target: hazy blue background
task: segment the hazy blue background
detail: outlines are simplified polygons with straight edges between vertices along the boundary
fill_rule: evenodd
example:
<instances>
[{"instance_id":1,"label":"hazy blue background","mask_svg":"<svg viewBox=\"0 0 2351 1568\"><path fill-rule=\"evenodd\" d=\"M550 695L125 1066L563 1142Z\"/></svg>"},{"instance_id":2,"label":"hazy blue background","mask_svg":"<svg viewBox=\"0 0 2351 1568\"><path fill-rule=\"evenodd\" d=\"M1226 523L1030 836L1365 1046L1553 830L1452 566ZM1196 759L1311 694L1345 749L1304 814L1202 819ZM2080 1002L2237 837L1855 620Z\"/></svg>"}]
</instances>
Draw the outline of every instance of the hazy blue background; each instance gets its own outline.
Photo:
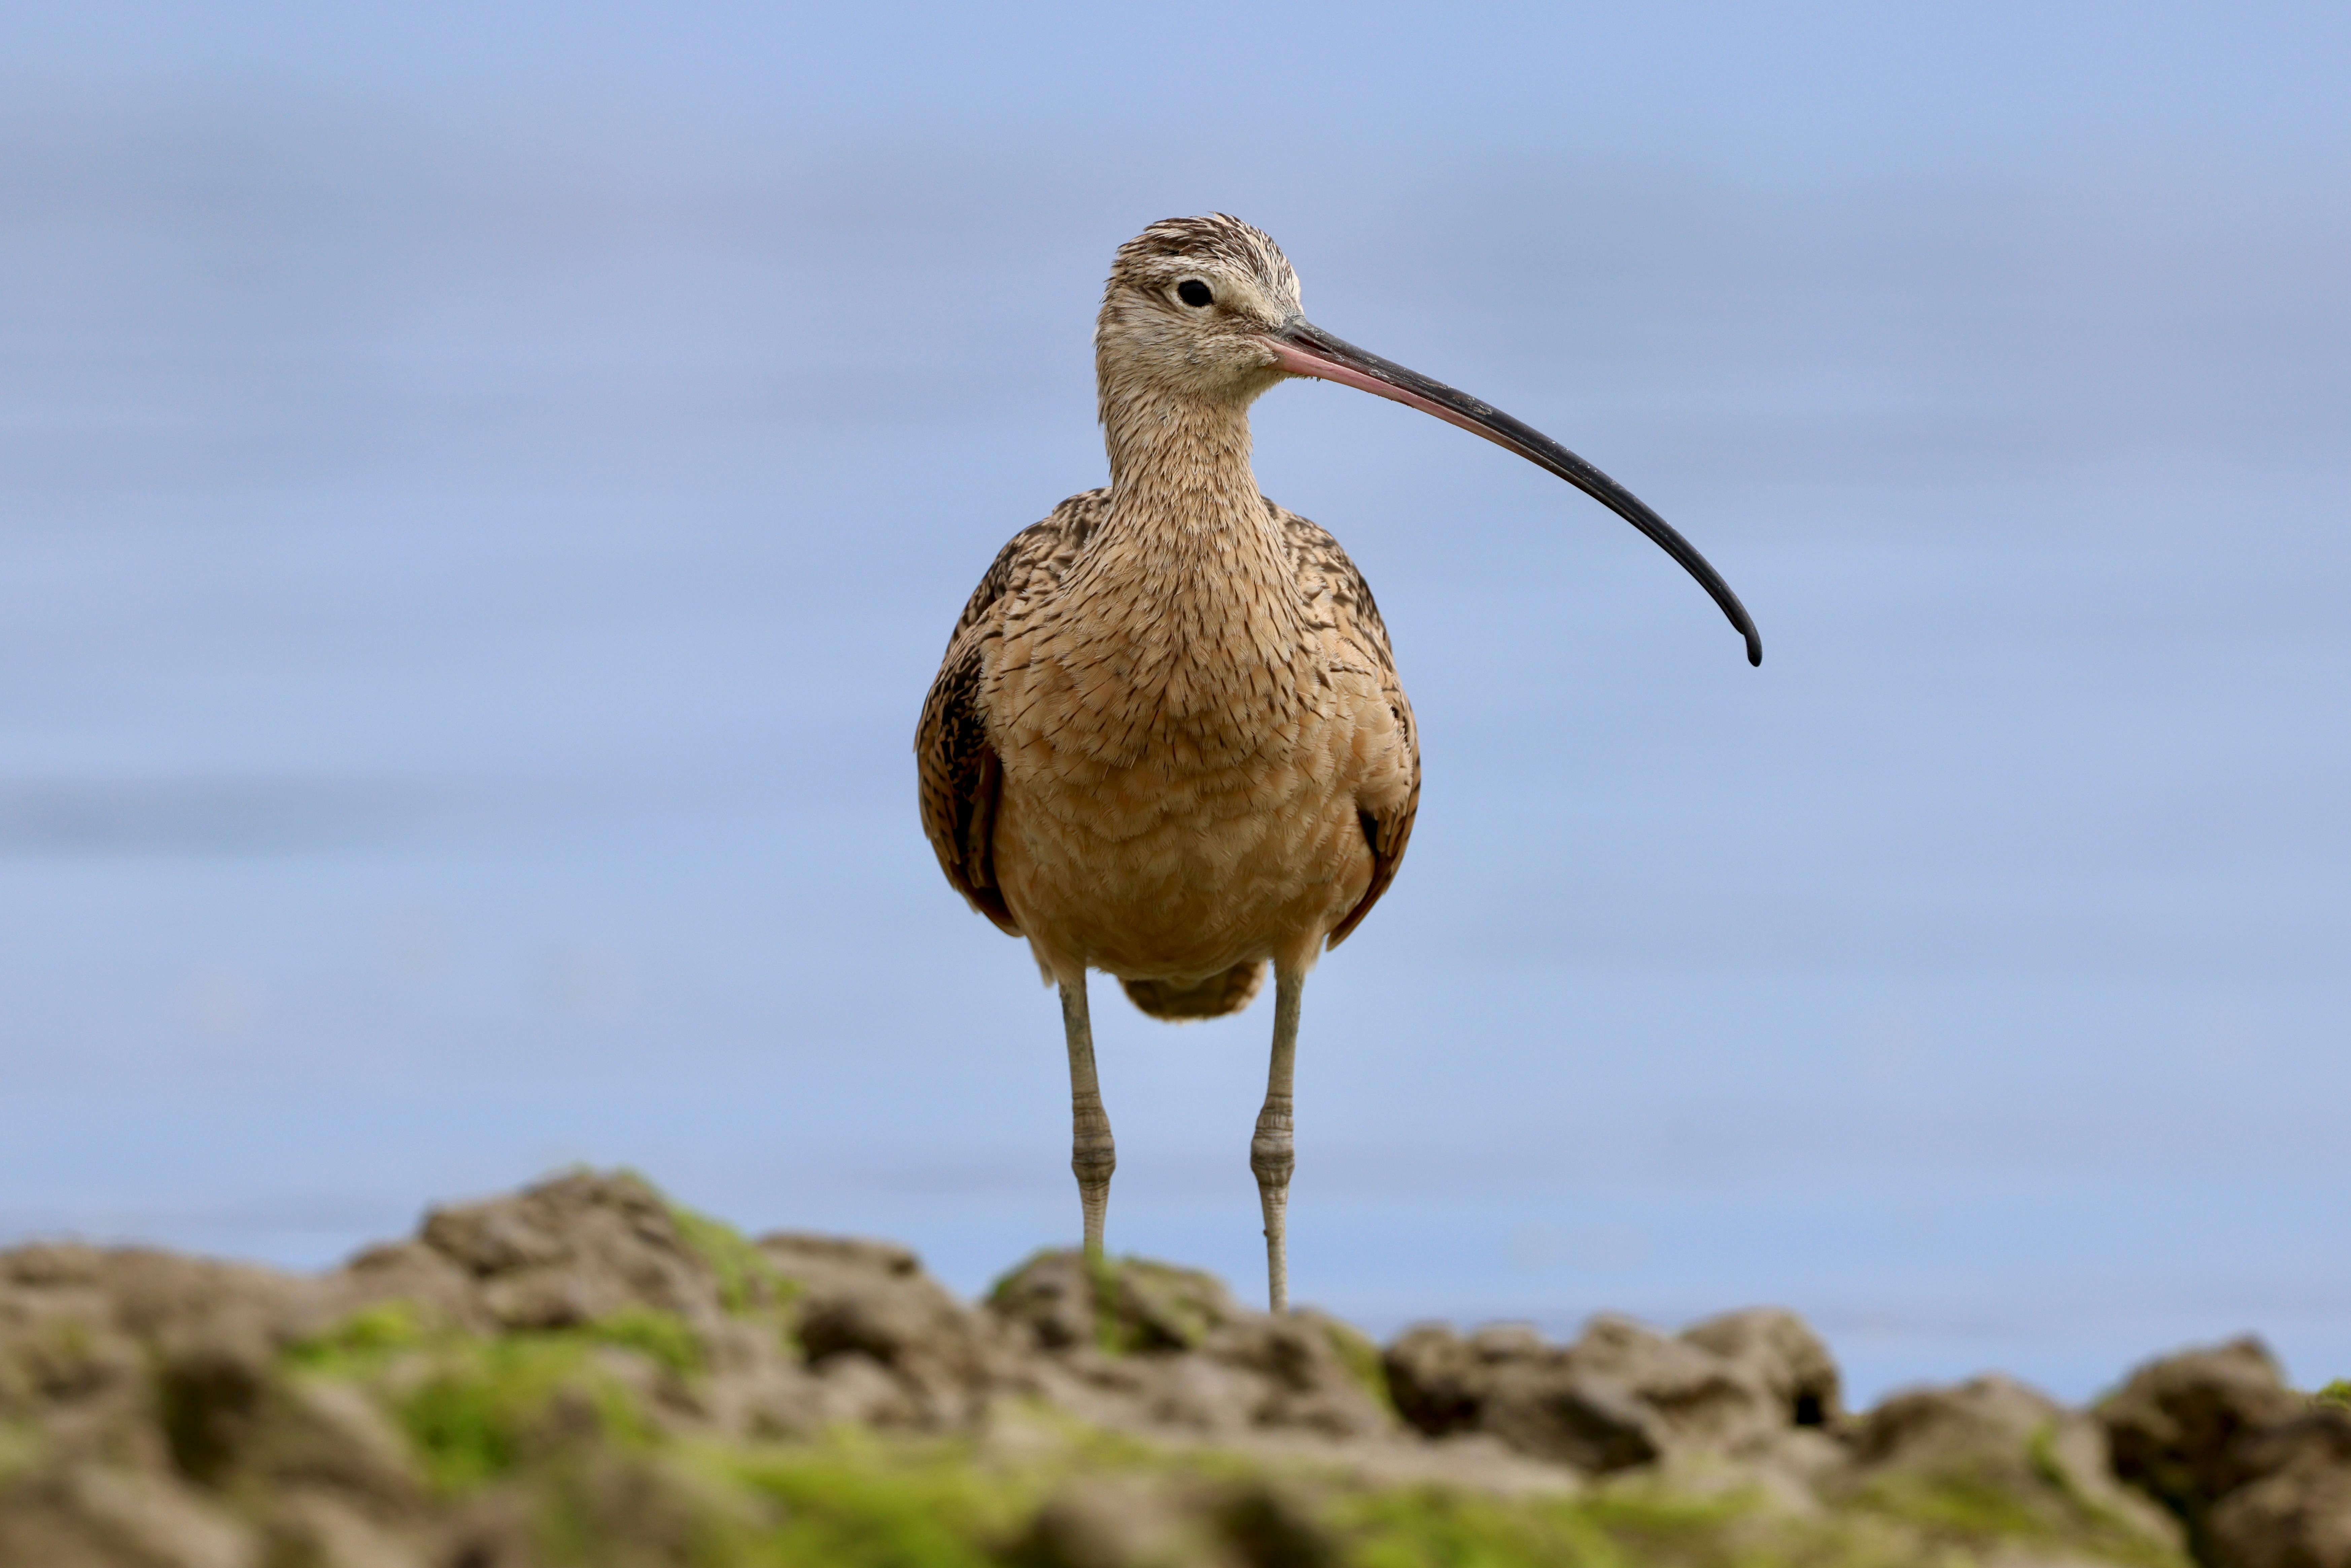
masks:
<instances>
[{"instance_id":1,"label":"hazy blue background","mask_svg":"<svg viewBox=\"0 0 2351 1568\"><path fill-rule=\"evenodd\" d=\"M1335 528L1377 587L1423 726L1428 782L1409 864L1386 903L1309 988L1292 1246L1298 1292L1385 1331L1415 1316L1530 1316L1560 1332L1604 1306L1671 1321L1763 1300L1812 1314L1863 1392L1999 1364L2076 1397L2174 1343L2257 1328L2305 1382L2351 1373L2351 9L2328 5L1405 6L142 5L12 1L0 20L0 1234L148 1239L307 1265L565 1161L629 1162L733 1220L896 1234L964 1290L1075 1228L1059 1021L1027 958L946 890L916 825L908 738L949 622L1001 539L1102 475L1087 334L1112 247L1157 216L1225 207L1284 242L1322 324L1529 418L1629 483L1712 556L1762 625L1760 672L1694 584L1592 502L1462 434L1340 388L1290 386L1259 404L1259 475L1271 494ZM1121 1150L1112 1242L1261 1280L1248 1142L1270 1016L1174 1030L1101 991L1103 1077Z\"/></svg>"}]
</instances>

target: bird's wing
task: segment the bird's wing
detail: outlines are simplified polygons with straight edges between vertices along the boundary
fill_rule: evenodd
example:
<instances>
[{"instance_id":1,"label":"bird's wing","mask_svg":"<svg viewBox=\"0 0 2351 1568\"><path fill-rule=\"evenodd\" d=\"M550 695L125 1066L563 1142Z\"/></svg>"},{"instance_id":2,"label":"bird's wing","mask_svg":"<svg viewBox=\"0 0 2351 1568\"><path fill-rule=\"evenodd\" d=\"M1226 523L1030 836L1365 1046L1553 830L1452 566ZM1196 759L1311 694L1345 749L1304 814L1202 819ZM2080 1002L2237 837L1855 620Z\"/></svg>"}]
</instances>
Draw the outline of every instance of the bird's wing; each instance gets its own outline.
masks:
<instances>
[{"instance_id":1,"label":"bird's wing","mask_svg":"<svg viewBox=\"0 0 2351 1568\"><path fill-rule=\"evenodd\" d=\"M970 598L950 637L942 665L926 696L915 740L921 814L925 830L947 879L970 904L1008 934L1020 934L993 875L992 832L1000 783L999 761L987 725L982 685L1003 632L1006 612L1014 601L1056 585L1098 522L1108 492L1096 490L1068 498L1043 520L1021 531L1003 547Z\"/></svg>"},{"instance_id":2,"label":"bird's wing","mask_svg":"<svg viewBox=\"0 0 2351 1568\"><path fill-rule=\"evenodd\" d=\"M1338 635L1375 678L1392 710L1405 748L1409 781L1401 800L1382 810L1359 808L1363 829L1374 858L1373 876L1363 897L1329 936L1328 946L1335 947L1356 927L1390 885L1405 854L1416 814L1421 781L1416 728L1408 700L1397 674L1386 631L1366 580L1334 537L1318 525L1268 500L1280 525L1301 590L1310 604L1326 593L1336 617Z\"/></svg>"}]
</instances>

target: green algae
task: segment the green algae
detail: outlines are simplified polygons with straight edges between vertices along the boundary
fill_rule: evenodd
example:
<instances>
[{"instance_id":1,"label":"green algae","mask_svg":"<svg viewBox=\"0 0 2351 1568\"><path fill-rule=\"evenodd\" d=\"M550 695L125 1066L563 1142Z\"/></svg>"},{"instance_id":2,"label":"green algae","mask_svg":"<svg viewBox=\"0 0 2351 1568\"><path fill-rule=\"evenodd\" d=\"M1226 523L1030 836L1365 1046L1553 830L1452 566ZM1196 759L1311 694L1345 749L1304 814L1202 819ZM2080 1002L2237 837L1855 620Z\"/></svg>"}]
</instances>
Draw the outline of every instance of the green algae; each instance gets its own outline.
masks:
<instances>
[{"instance_id":1,"label":"green algae","mask_svg":"<svg viewBox=\"0 0 2351 1568\"><path fill-rule=\"evenodd\" d=\"M1345 1322L1316 1313L1313 1318L1322 1328L1331 1346L1352 1377L1371 1396L1376 1404L1392 1416L1398 1416L1381 1350L1370 1338Z\"/></svg>"},{"instance_id":2,"label":"green algae","mask_svg":"<svg viewBox=\"0 0 2351 1568\"><path fill-rule=\"evenodd\" d=\"M411 1352L507 1343L533 1343L608 1347L633 1353L679 1376L693 1376L705 1370L705 1354L699 1336L681 1315L635 1305L583 1323L557 1329L508 1331L497 1336L480 1335L440 1324L411 1301L393 1299L355 1311L319 1333L288 1345L281 1359L295 1370L331 1375L362 1377L381 1369L387 1361Z\"/></svg>"},{"instance_id":3,"label":"green algae","mask_svg":"<svg viewBox=\"0 0 2351 1568\"><path fill-rule=\"evenodd\" d=\"M372 1368L389 1355L425 1344L434 1337L435 1330L417 1303L402 1299L391 1299L355 1311L317 1334L297 1342L284 1351L282 1359L294 1369L332 1375L351 1375Z\"/></svg>"},{"instance_id":4,"label":"green algae","mask_svg":"<svg viewBox=\"0 0 2351 1568\"><path fill-rule=\"evenodd\" d=\"M643 1307L631 1307L591 1322L576 1331L592 1343L637 1353L680 1377L693 1377L704 1372L707 1359L700 1338L684 1320L677 1314Z\"/></svg>"},{"instance_id":5,"label":"green algae","mask_svg":"<svg viewBox=\"0 0 2351 1568\"><path fill-rule=\"evenodd\" d=\"M2009 1530L2025 1521L1962 1507L1934 1511L1933 1529L1873 1511L1813 1516L1777 1508L1753 1493L1692 1499L1642 1487L1582 1495L1502 1496L1438 1485L1373 1487L1304 1466L1206 1453L1172 1454L1133 1445L1110 1451L1081 1445L1046 1460L1008 1467L956 1444L893 1447L864 1436L717 1462L736 1481L780 1506L780 1520L729 1532L704 1561L746 1568L1024 1568L1065 1561L1056 1545L1040 1541L1036 1523L1045 1500L1092 1485L1118 1485L1122 1502L1140 1497L1176 1511L1189 1531L1169 1563L1280 1564L1282 1568L1967 1568L2014 1558L2017 1546L2059 1543L2045 1529ZM2088 1560L2185 1567L2177 1558L2100 1552Z\"/></svg>"},{"instance_id":6,"label":"green algae","mask_svg":"<svg viewBox=\"0 0 2351 1568\"><path fill-rule=\"evenodd\" d=\"M2075 1472L2063 1462L2056 1449L2058 1428L2053 1421L2037 1428L2027 1442L2027 1461L2033 1473L2062 1500L2068 1513L2065 1534L2095 1542L2116 1561L2156 1564L2175 1563L2176 1555L2148 1542L2140 1529L2080 1488Z\"/></svg>"},{"instance_id":7,"label":"green algae","mask_svg":"<svg viewBox=\"0 0 2351 1568\"><path fill-rule=\"evenodd\" d=\"M639 1186L664 1208L683 1244L710 1270L717 1281L721 1304L728 1313L740 1316L789 1306L801 1291L798 1282L789 1279L755 1243L729 1223L678 1202L640 1172L623 1167L613 1175Z\"/></svg>"},{"instance_id":8,"label":"green algae","mask_svg":"<svg viewBox=\"0 0 2351 1568\"><path fill-rule=\"evenodd\" d=\"M682 1241L711 1270L717 1280L721 1303L729 1313L740 1315L788 1306L799 1294L799 1285L787 1277L754 1243L727 1223L664 1198Z\"/></svg>"},{"instance_id":9,"label":"green algae","mask_svg":"<svg viewBox=\"0 0 2351 1568\"><path fill-rule=\"evenodd\" d=\"M2186 1558L2080 1494L2055 1459L2053 1447L2029 1455L2037 1478L2053 1490L2036 1497L2021 1494L2014 1483L1996 1476L1954 1473L1876 1481L1851 1500L1853 1511L1878 1515L1947 1550L1968 1548L1985 1553L2001 1542L2093 1552L2095 1561L2139 1568L2185 1568Z\"/></svg>"},{"instance_id":10,"label":"green algae","mask_svg":"<svg viewBox=\"0 0 2351 1568\"><path fill-rule=\"evenodd\" d=\"M1091 1288L1096 1344L1107 1354L1123 1355L1143 1348L1140 1338L1118 1310L1121 1294L1121 1273L1134 1260L1113 1260L1099 1250L1087 1250L1082 1258Z\"/></svg>"},{"instance_id":11,"label":"green algae","mask_svg":"<svg viewBox=\"0 0 2351 1568\"><path fill-rule=\"evenodd\" d=\"M650 1448L656 1435L631 1390L595 1362L595 1343L575 1338L533 1335L484 1341L443 1351L420 1382L392 1398L392 1409L437 1490L463 1494L507 1473L528 1458L610 1440L626 1448Z\"/></svg>"},{"instance_id":12,"label":"green algae","mask_svg":"<svg viewBox=\"0 0 2351 1568\"><path fill-rule=\"evenodd\" d=\"M1224 1299L1222 1284L1203 1272L1131 1257L1113 1260L1095 1255L1086 1260L1093 1289L1097 1337L1102 1348L1114 1354L1190 1350L1203 1343L1218 1324Z\"/></svg>"},{"instance_id":13,"label":"green algae","mask_svg":"<svg viewBox=\"0 0 2351 1568\"><path fill-rule=\"evenodd\" d=\"M1417 1487L1351 1500L1334 1511L1334 1520L1345 1538L1345 1562L1364 1568L1614 1568L1624 1560L1612 1541L1593 1522L1584 1508L1573 1502L1512 1500L1431 1487Z\"/></svg>"},{"instance_id":14,"label":"green algae","mask_svg":"<svg viewBox=\"0 0 2351 1568\"><path fill-rule=\"evenodd\" d=\"M33 1426L0 1418L0 1485L4 1485L17 1475L35 1469L46 1447L42 1433Z\"/></svg>"},{"instance_id":15,"label":"green algae","mask_svg":"<svg viewBox=\"0 0 2351 1568\"><path fill-rule=\"evenodd\" d=\"M780 1520L738 1543L742 1562L781 1568L998 1568L1002 1552L1040 1502L1037 1475L991 1470L975 1463L970 1451L960 1444L926 1444L893 1450L854 1432L837 1434L827 1442L758 1454L731 1467L738 1481L779 1506Z\"/></svg>"},{"instance_id":16,"label":"green algae","mask_svg":"<svg viewBox=\"0 0 2351 1568\"><path fill-rule=\"evenodd\" d=\"M657 1435L630 1380L609 1358L616 1354L640 1359L660 1374L690 1378L705 1367L705 1351L690 1325L677 1315L636 1306L580 1326L484 1335L436 1324L415 1304L396 1299L362 1309L284 1352L283 1364L299 1375L350 1380L368 1389L395 1419L435 1489L450 1495L476 1490L538 1454L611 1442L629 1449L649 1447Z\"/></svg>"}]
</instances>

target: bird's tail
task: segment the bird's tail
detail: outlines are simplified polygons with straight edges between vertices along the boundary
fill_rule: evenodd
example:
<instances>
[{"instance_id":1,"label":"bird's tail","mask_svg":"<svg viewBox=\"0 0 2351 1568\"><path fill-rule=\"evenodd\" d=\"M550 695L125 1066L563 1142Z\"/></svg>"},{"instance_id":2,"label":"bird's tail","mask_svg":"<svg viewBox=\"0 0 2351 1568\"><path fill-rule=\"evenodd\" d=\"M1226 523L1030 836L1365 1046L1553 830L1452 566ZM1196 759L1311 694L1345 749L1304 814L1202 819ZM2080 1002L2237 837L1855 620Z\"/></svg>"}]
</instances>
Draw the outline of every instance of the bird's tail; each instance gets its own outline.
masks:
<instances>
[{"instance_id":1,"label":"bird's tail","mask_svg":"<svg viewBox=\"0 0 2351 1568\"><path fill-rule=\"evenodd\" d=\"M1261 988L1267 966L1263 959L1240 963L1221 973L1187 985L1171 981L1122 979L1122 986L1129 998L1145 1014L1166 1021L1189 1021L1223 1016L1243 1009Z\"/></svg>"}]
</instances>

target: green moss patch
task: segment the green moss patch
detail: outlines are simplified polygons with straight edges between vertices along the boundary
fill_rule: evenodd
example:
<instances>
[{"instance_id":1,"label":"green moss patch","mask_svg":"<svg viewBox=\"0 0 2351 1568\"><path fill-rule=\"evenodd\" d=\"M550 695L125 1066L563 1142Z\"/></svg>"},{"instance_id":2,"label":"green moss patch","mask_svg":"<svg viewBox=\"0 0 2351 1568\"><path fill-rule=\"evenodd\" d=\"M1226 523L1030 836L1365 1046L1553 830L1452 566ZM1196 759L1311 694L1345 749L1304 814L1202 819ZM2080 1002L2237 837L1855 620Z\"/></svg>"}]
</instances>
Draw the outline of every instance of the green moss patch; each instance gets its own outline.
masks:
<instances>
[{"instance_id":1,"label":"green moss patch","mask_svg":"<svg viewBox=\"0 0 2351 1568\"><path fill-rule=\"evenodd\" d=\"M1352 1376L1389 1415L1397 1415L1380 1349L1369 1337L1341 1321L1315 1314L1336 1354Z\"/></svg>"},{"instance_id":2,"label":"green moss patch","mask_svg":"<svg viewBox=\"0 0 2351 1568\"><path fill-rule=\"evenodd\" d=\"M2034 1469L2052 1485L2055 1494L2026 1495L2002 1479L1956 1474L1884 1480L1865 1489L1853 1501L1858 1510L1885 1517L1942 1546L1986 1551L2002 1542L2071 1547L2095 1554L2095 1560L2140 1568L2182 1568L2185 1560L2076 1493L2051 1458L2034 1454Z\"/></svg>"},{"instance_id":3,"label":"green moss patch","mask_svg":"<svg viewBox=\"0 0 2351 1568\"><path fill-rule=\"evenodd\" d=\"M1966 1568L2014 1556L2015 1535L1953 1525L1925 1531L1882 1515L1807 1515L1781 1511L1750 1495L1690 1500L1640 1487L1584 1496L1499 1497L1435 1485L1369 1488L1314 1469L1206 1453L1177 1455L1132 1446L1100 1451L1086 1444L1008 1469L954 1446L893 1447L852 1435L840 1441L718 1462L735 1480L778 1506L773 1522L733 1534L712 1561L774 1568L1038 1568L1067 1563L1067 1546L1040 1526L1045 1502L1098 1486L1116 1487L1120 1503L1164 1510L1199 1555L1180 1552L1171 1563L1280 1563L1288 1568Z\"/></svg>"},{"instance_id":4,"label":"green moss patch","mask_svg":"<svg viewBox=\"0 0 2351 1568\"><path fill-rule=\"evenodd\" d=\"M664 1202L683 1242L710 1269L717 1279L721 1303L728 1312L742 1315L764 1309L787 1307L799 1294L799 1286L782 1273L757 1245L726 1222L664 1197Z\"/></svg>"},{"instance_id":5,"label":"green moss patch","mask_svg":"<svg viewBox=\"0 0 2351 1568\"><path fill-rule=\"evenodd\" d=\"M413 1302L395 1299L360 1309L320 1333L290 1345L283 1354L286 1364L298 1370L339 1376L367 1377L405 1354L496 1344L531 1343L611 1347L637 1354L669 1372L686 1377L702 1372L705 1359L701 1341L688 1322L677 1314L635 1306L586 1323L556 1330L512 1331L493 1339L437 1324Z\"/></svg>"},{"instance_id":6,"label":"green moss patch","mask_svg":"<svg viewBox=\"0 0 2351 1568\"><path fill-rule=\"evenodd\" d=\"M999 1568L1001 1551L1040 1500L1035 1476L983 1469L960 1445L927 1445L893 1450L855 1434L843 1434L825 1443L764 1453L731 1467L737 1480L779 1506L780 1520L745 1542L744 1563L789 1568Z\"/></svg>"},{"instance_id":7,"label":"green moss patch","mask_svg":"<svg viewBox=\"0 0 2351 1568\"><path fill-rule=\"evenodd\" d=\"M284 1360L294 1368L328 1375L351 1375L374 1368L392 1354L421 1346L435 1336L434 1329L417 1305L405 1300L390 1300L354 1312L317 1335L296 1343L284 1353Z\"/></svg>"},{"instance_id":8,"label":"green moss patch","mask_svg":"<svg viewBox=\"0 0 2351 1568\"><path fill-rule=\"evenodd\" d=\"M1351 1500L1334 1511L1333 1519L1346 1542L1345 1562L1364 1568L1423 1568L1423 1564L1466 1568L1613 1568L1625 1561L1580 1505L1568 1502L1515 1502L1435 1488L1413 1488Z\"/></svg>"},{"instance_id":9,"label":"green moss patch","mask_svg":"<svg viewBox=\"0 0 2351 1568\"><path fill-rule=\"evenodd\" d=\"M1231 1304L1220 1282L1206 1273L1131 1257L1113 1260L1095 1254L1084 1260L1093 1299L1096 1341L1102 1350L1117 1355L1162 1351L1181 1352L1197 1347L1224 1320Z\"/></svg>"},{"instance_id":10,"label":"green moss patch","mask_svg":"<svg viewBox=\"0 0 2351 1568\"><path fill-rule=\"evenodd\" d=\"M705 1356L702 1343L690 1325L678 1314L634 1306L568 1333L578 1334L590 1343L635 1352L680 1377L695 1376L705 1369Z\"/></svg>"},{"instance_id":11,"label":"green moss patch","mask_svg":"<svg viewBox=\"0 0 2351 1568\"><path fill-rule=\"evenodd\" d=\"M465 1492L505 1475L527 1459L608 1442L636 1449L651 1446L656 1434L632 1394L596 1360L597 1343L571 1335L527 1335L448 1345L435 1352L430 1370L391 1399L393 1413L419 1455L433 1483L444 1492Z\"/></svg>"},{"instance_id":12,"label":"green moss patch","mask_svg":"<svg viewBox=\"0 0 2351 1568\"><path fill-rule=\"evenodd\" d=\"M674 1314L637 1307L573 1328L485 1336L436 1325L411 1302L393 1301L366 1308L285 1352L285 1364L301 1375L356 1380L389 1410L415 1449L428 1478L443 1492L465 1492L505 1474L534 1455L610 1441L630 1448L651 1445L655 1432L626 1375L608 1359L616 1352L637 1357L666 1375L689 1378L703 1371L705 1353L690 1325Z\"/></svg>"},{"instance_id":13,"label":"green moss patch","mask_svg":"<svg viewBox=\"0 0 2351 1568\"><path fill-rule=\"evenodd\" d=\"M44 1446L42 1433L28 1425L0 1419L0 1485L4 1485L16 1476L32 1469L39 1460Z\"/></svg>"}]
</instances>

